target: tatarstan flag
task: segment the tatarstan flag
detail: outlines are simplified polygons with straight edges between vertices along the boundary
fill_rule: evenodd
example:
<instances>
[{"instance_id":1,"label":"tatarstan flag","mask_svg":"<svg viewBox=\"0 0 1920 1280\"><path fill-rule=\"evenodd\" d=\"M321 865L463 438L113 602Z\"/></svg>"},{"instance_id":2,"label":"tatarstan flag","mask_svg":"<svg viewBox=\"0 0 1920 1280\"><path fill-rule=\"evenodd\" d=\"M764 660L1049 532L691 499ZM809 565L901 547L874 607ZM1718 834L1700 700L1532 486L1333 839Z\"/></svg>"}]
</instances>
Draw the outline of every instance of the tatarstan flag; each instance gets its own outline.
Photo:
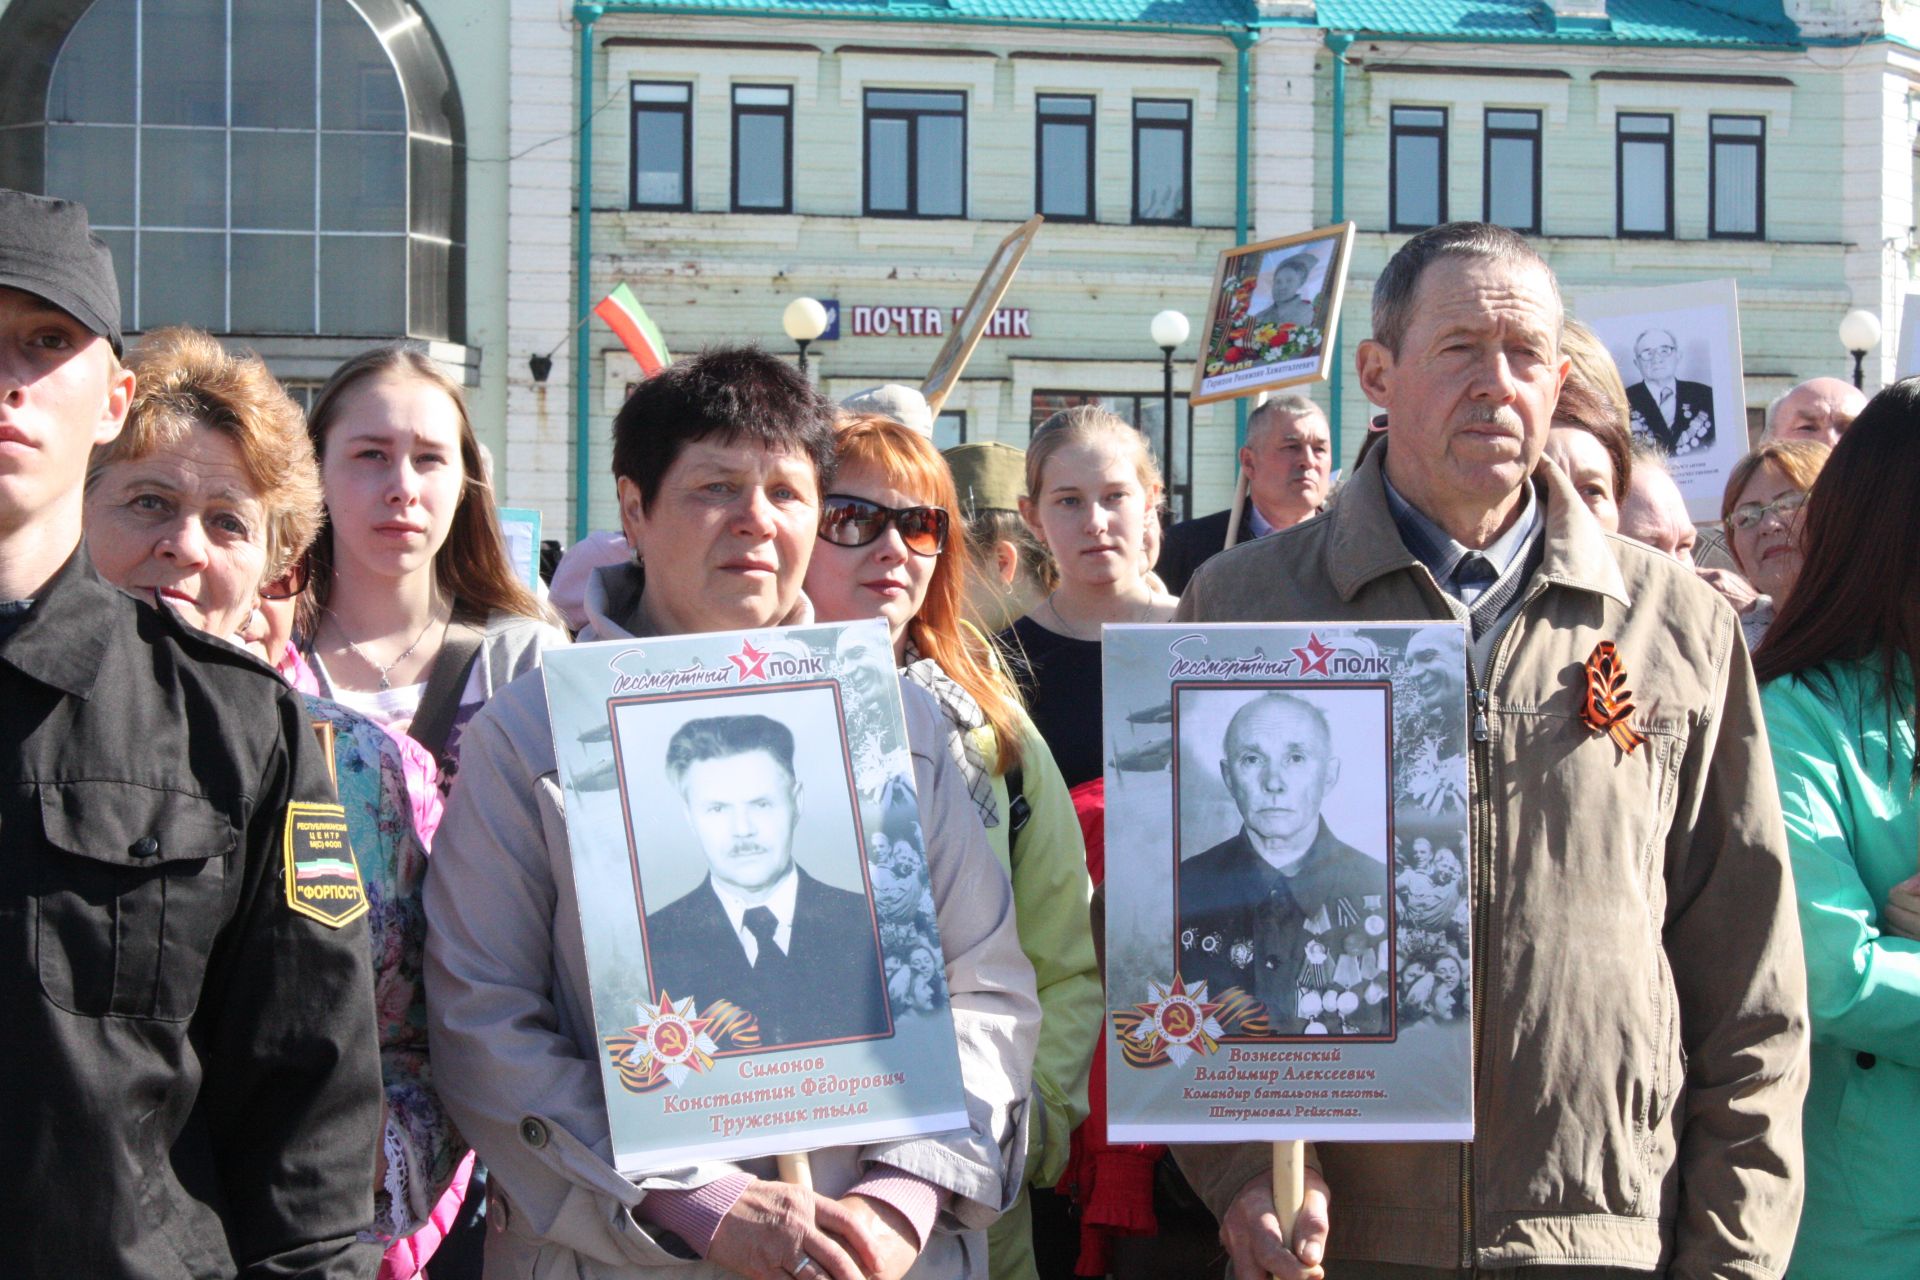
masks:
<instances>
[{"instance_id":1,"label":"tatarstan flag","mask_svg":"<svg viewBox=\"0 0 1920 1280\"><path fill-rule=\"evenodd\" d=\"M660 331L627 286L623 282L593 308L594 312L609 326L638 363L643 377L652 377L671 362L671 357Z\"/></svg>"}]
</instances>

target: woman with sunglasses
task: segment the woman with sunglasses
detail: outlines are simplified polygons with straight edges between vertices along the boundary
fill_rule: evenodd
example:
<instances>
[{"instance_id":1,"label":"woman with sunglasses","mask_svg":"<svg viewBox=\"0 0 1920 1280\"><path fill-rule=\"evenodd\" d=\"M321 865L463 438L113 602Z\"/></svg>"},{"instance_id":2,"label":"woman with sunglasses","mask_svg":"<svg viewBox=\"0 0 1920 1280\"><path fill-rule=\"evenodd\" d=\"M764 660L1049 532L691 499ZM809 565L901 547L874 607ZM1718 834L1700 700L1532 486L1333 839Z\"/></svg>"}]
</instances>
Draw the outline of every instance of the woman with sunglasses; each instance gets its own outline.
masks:
<instances>
[{"instance_id":1,"label":"woman with sunglasses","mask_svg":"<svg viewBox=\"0 0 1920 1280\"><path fill-rule=\"evenodd\" d=\"M257 356L231 357L213 338L193 329L162 329L149 334L130 361L137 387L122 434L94 453L88 478L85 517L88 550L103 578L126 590L150 596L199 630L240 643L246 631L265 638L273 627L262 611L284 611L299 573L292 571L320 523L322 488L300 412ZM395 740L371 721L333 702L307 694L307 713L332 746L334 775L367 897L387 1118L376 1182L376 1233L392 1246L383 1277L404 1277L415 1272L421 1242L404 1240L424 1224L465 1151L430 1084L421 968L425 929L421 898L426 849L412 815L401 752Z\"/></svg>"},{"instance_id":2,"label":"woman with sunglasses","mask_svg":"<svg viewBox=\"0 0 1920 1280\"><path fill-rule=\"evenodd\" d=\"M1101 989L1086 910L1090 892L1077 817L1059 769L1020 706L1017 691L997 663L987 638L961 618L965 550L960 545L958 501L949 468L929 441L885 416L857 414L842 417L837 435L834 489L822 501L819 539L805 577L805 590L821 622L880 617L888 623L897 666L930 691L956 729L957 763L1000 863L1011 875L1019 940L1036 973L1042 1016L1034 1072L1034 1135L1026 1173L1031 1184L1051 1188L1065 1166L1070 1131L1087 1115L1087 1073L1102 1017ZM1024 1194L989 1232L990 1271L997 1280L1037 1276L1028 1199Z\"/></svg>"},{"instance_id":3,"label":"woman with sunglasses","mask_svg":"<svg viewBox=\"0 0 1920 1280\"><path fill-rule=\"evenodd\" d=\"M1828 445L1810 440L1770 441L1740 460L1730 472L1723 500L1723 524L1730 553L1750 590L1732 589L1721 579L1711 579L1738 611L1750 651L1756 650L1799 576L1805 558L1798 538L1802 509L1830 453Z\"/></svg>"}]
</instances>

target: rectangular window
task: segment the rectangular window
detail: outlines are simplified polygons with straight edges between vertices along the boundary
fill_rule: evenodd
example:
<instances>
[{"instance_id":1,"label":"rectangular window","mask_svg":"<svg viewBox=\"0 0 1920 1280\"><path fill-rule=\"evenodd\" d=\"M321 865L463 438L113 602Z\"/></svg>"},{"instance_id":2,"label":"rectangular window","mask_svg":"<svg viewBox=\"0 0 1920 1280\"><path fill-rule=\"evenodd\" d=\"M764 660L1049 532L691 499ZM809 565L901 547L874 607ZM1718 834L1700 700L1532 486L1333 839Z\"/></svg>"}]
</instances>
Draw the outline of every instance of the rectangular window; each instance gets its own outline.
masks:
<instances>
[{"instance_id":1,"label":"rectangular window","mask_svg":"<svg viewBox=\"0 0 1920 1280\"><path fill-rule=\"evenodd\" d=\"M1192 221L1191 202L1191 104L1184 101L1156 100L1136 100L1133 105L1133 159L1134 163L1133 222L1140 224L1190 225Z\"/></svg>"},{"instance_id":2,"label":"rectangular window","mask_svg":"<svg viewBox=\"0 0 1920 1280\"><path fill-rule=\"evenodd\" d=\"M1536 110L1487 110L1485 114L1484 191L1484 220L1531 235L1541 232L1541 113Z\"/></svg>"},{"instance_id":3,"label":"rectangular window","mask_svg":"<svg viewBox=\"0 0 1920 1280\"><path fill-rule=\"evenodd\" d=\"M1056 221L1093 221L1094 161L1094 99L1090 96L1039 95L1037 99L1036 166L1036 212Z\"/></svg>"},{"instance_id":4,"label":"rectangular window","mask_svg":"<svg viewBox=\"0 0 1920 1280\"><path fill-rule=\"evenodd\" d=\"M782 86L734 86L733 95L732 209L737 212L791 213L792 89Z\"/></svg>"},{"instance_id":5,"label":"rectangular window","mask_svg":"<svg viewBox=\"0 0 1920 1280\"><path fill-rule=\"evenodd\" d=\"M1389 182L1390 226L1392 230L1418 230L1447 221L1447 111L1443 108L1393 107L1390 119L1390 169Z\"/></svg>"},{"instance_id":6,"label":"rectangular window","mask_svg":"<svg viewBox=\"0 0 1920 1280\"><path fill-rule=\"evenodd\" d=\"M964 217L966 205L966 94L959 92L868 90L865 95L866 180L865 207L866 214L917 217Z\"/></svg>"},{"instance_id":7,"label":"rectangular window","mask_svg":"<svg viewBox=\"0 0 1920 1280\"><path fill-rule=\"evenodd\" d=\"M1617 221L1619 237L1672 237L1673 119L1670 115L1621 113L1617 118Z\"/></svg>"},{"instance_id":8,"label":"rectangular window","mask_svg":"<svg viewBox=\"0 0 1920 1280\"><path fill-rule=\"evenodd\" d=\"M691 86L685 83L634 82L631 87L632 145L630 208L685 211L691 210L691 165L692 131Z\"/></svg>"},{"instance_id":9,"label":"rectangular window","mask_svg":"<svg viewBox=\"0 0 1920 1280\"><path fill-rule=\"evenodd\" d=\"M1174 431L1167 431L1163 392L1126 392L1112 393L1082 390L1036 390L1030 398L1030 432L1038 429L1054 413L1084 405L1098 405L1122 418L1144 434L1168 485L1164 499L1172 522L1190 518L1192 501L1191 468L1192 415L1185 391L1175 393ZM1154 376L1159 377L1158 361Z\"/></svg>"},{"instance_id":10,"label":"rectangular window","mask_svg":"<svg viewBox=\"0 0 1920 1280\"><path fill-rule=\"evenodd\" d=\"M1714 116L1710 118L1709 236L1719 238L1764 239L1765 149L1765 119L1758 116Z\"/></svg>"}]
</instances>

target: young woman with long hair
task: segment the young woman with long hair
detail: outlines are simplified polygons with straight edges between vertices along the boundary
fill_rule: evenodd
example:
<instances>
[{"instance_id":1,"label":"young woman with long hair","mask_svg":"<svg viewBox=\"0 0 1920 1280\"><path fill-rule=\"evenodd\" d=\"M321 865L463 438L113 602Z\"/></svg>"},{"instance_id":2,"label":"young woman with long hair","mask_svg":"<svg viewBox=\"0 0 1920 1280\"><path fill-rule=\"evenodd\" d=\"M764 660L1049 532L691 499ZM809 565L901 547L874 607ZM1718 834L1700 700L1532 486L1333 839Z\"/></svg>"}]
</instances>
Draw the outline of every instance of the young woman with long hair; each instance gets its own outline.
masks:
<instances>
[{"instance_id":1,"label":"young woman with long hair","mask_svg":"<svg viewBox=\"0 0 1920 1280\"><path fill-rule=\"evenodd\" d=\"M1022 514L1033 533L1052 553L1056 582L1039 605L1000 636L1002 643L1017 655L1030 714L1053 753L1070 788L1103 776L1100 644L1103 624L1170 621L1178 600L1155 588L1147 575L1147 533L1165 485L1144 436L1119 417L1096 406L1080 406L1054 415L1034 434L1027 451L1027 497L1022 499Z\"/></svg>"},{"instance_id":2,"label":"young woman with long hair","mask_svg":"<svg viewBox=\"0 0 1920 1280\"><path fill-rule=\"evenodd\" d=\"M417 348L396 344L370 351L343 363L314 400L307 427L321 468L327 516L309 556L310 574L299 626L299 644L312 666L321 692L396 730L408 732L435 754L449 783L457 760L459 730L493 691L538 664L539 651L568 638L510 567L495 510L495 502L460 386Z\"/></svg>"},{"instance_id":3,"label":"young woman with long hair","mask_svg":"<svg viewBox=\"0 0 1920 1280\"><path fill-rule=\"evenodd\" d=\"M930 691L957 732L951 742L993 849L1012 880L1020 944L1034 967L1042 1014L1034 1074L1034 1104L1044 1119L1026 1169L1034 1186L1051 1187L1067 1162L1069 1133L1087 1114L1088 1069L1104 1012L1087 911L1090 889L1075 808L1052 756L1021 708L1017 691L984 636L961 616L966 557L957 494L948 466L929 441L887 417L857 413L842 418L837 434L835 480L822 502L820 533L805 579L805 592L821 622L880 617L888 622L897 666ZM1037 1276L1028 1199L1024 1196L989 1231L989 1257L994 1280Z\"/></svg>"},{"instance_id":4,"label":"young woman with long hair","mask_svg":"<svg viewBox=\"0 0 1920 1280\"><path fill-rule=\"evenodd\" d=\"M1913 1053L1920 1011L1920 885L1915 873L1920 847L1920 771L1915 758L1916 680L1920 659L1920 379L1907 379L1878 393L1834 448L1802 510L1801 567L1755 657L1799 902L1812 1028L1811 1078L1803 1115L1806 1203L1788 1275L1805 1280L1908 1273L1920 1251L1920 1215L1912 1191L1920 1176L1920 1069Z\"/></svg>"}]
</instances>

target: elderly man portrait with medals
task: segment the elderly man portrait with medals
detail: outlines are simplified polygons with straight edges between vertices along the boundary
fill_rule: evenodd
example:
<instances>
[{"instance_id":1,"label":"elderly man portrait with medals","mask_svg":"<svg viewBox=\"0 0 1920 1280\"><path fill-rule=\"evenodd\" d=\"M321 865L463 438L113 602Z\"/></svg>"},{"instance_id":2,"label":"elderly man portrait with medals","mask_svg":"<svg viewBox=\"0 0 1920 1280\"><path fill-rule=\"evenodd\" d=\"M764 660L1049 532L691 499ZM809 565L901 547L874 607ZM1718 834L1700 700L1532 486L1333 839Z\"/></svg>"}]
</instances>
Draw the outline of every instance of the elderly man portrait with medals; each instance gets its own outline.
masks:
<instances>
[{"instance_id":1,"label":"elderly man portrait with medals","mask_svg":"<svg viewBox=\"0 0 1920 1280\"><path fill-rule=\"evenodd\" d=\"M1328 827L1321 810L1342 776L1326 714L1305 696L1275 690L1260 694L1235 711L1225 735L1219 773L1241 817L1239 832L1179 865L1178 918L1181 975L1189 988L1203 979L1214 996L1236 986L1265 1006L1272 1036L1384 1034L1387 1026L1391 979L1382 980L1387 872L1384 856L1372 857L1341 840Z\"/></svg>"}]
</instances>

